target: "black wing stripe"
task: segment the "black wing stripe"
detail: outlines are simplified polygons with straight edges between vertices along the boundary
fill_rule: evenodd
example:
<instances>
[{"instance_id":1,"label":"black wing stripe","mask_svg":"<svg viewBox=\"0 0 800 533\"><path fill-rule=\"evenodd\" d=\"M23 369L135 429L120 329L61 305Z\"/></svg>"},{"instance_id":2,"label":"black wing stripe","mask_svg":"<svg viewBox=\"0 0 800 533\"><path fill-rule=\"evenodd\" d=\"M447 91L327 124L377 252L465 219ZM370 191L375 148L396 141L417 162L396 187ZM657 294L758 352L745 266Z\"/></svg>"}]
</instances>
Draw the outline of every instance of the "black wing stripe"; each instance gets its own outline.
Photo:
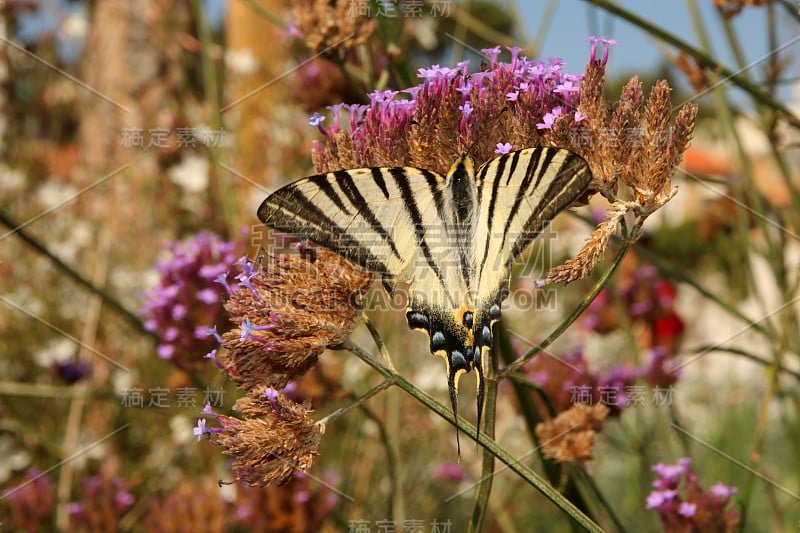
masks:
<instances>
[{"instance_id":1,"label":"black wing stripe","mask_svg":"<svg viewBox=\"0 0 800 533\"><path fill-rule=\"evenodd\" d=\"M269 198L270 203L265 203L259 211L259 217L265 225L282 232L301 235L318 244L329 248L366 269L383 274L388 272L386 264L349 235L300 191L295 187L288 186ZM296 213L303 213L302 218Z\"/></svg>"},{"instance_id":2,"label":"black wing stripe","mask_svg":"<svg viewBox=\"0 0 800 533\"><path fill-rule=\"evenodd\" d=\"M341 198L332 186L329 177L331 174L323 174L310 177L308 180L313 183L343 212L348 215L352 214L347 208ZM345 171L337 171L332 174L338 181L340 175L348 173Z\"/></svg>"},{"instance_id":3,"label":"black wing stripe","mask_svg":"<svg viewBox=\"0 0 800 533\"><path fill-rule=\"evenodd\" d=\"M442 273L434 259L425 238L425 228L423 224L423 220L412 191L409 186L406 175L406 171L402 168L389 168L389 173L393 178L399 190L404 201L404 207L413 225L417 244L422 251L428 265L436 275L439 280L440 284L454 308L455 306L455 301L453 297L449 292Z\"/></svg>"},{"instance_id":4,"label":"black wing stripe","mask_svg":"<svg viewBox=\"0 0 800 533\"><path fill-rule=\"evenodd\" d=\"M547 154L539 167L542 149L537 149L532 152L527 166L524 171L523 178L520 182L519 190L509 213L504 229L500 249L504 248L511 227L516 217L522 202L526 200L530 190L534 190L539 185L541 178L544 174L552 161L552 152ZM540 168L535 184L531 187L534 171L538 168ZM541 207L537 205L537 210L532 214L532 218L537 218ZM505 183L510 184L511 174Z\"/></svg>"},{"instance_id":5,"label":"black wing stripe","mask_svg":"<svg viewBox=\"0 0 800 533\"><path fill-rule=\"evenodd\" d=\"M373 179L375 183L379 188L383 194L385 199L388 199L390 194L387 187L385 182L383 173L384 169L375 167L370 169Z\"/></svg>"},{"instance_id":6,"label":"black wing stripe","mask_svg":"<svg viewBox=\"0 0 800 533\"><path fill-rule=\"evenodd\" d=\"M505 169L506 162L510 159L512 160L512 166L516 167L516 161L520 155L520 151L513 153L512 157L501 157L497 159L497 165L494 179L492 185L492 191L488 209L487 224L487 240L484 244L480 266L478 270L479 273L483 271L486 262L488 258L488 254L492 232L493 220L496 200L500 183L500 179ZM486 171L483 175L485 178Z\"/></svg>"},{"instance_id":7,"label":"black wing stripe","mask_svg":"<svg viewBox=\"0 0 800 533\"><path fill-rule=\"evenodd\" d=\"M443 227L445 227L447 218L447 210L444 203L444 197L441 185L442 185L436 174L424 169L417 170L422 174L428 184L432 196L433 196L439 218L442 223Z\"/></svg>"},{"instance_id":8,"label":"black wing stripe","mask_svg":"<svg viewBox=\"0 0 800 533\"><path fill-rule=\"evenodd\" d=\"M569 154L558 169L558 176L553 179L545 193L538 207L538 215L531 216L520 235L514 243L509 259L509 265L522 252L548 221L580 197L592 179L592 175L584 161L574 154Z\"/></svg>"},{"instance_id":9,"label":"black wing stripe","mask_svg":"<svg viewBox=\"0 0 800 533\"><path fill-rule=\"evenodd\" d=\"M366 200L358 190L350 173L343 171L335 173L338 186L356 209L359 215L365 219L373 230L388 244L392 252L398 259L403 260L390 233L386 229L377 218Z\"/></svg>"},{"instance_id":10,"label":"black wing stripe","mask_svg":"<svg viewBox=\"0 0 800 533\"><path fill-rule=\"evenodd\" d=\"M449 242L454 245L459 257L461 274L466 287L471 287L471 268L470 253L472 249L470 240L473 236L475 207L470 192L473 185L462 159L452 175L448 177L454 203L453 210L453 227L448 227Z\"/></svg>"}]
</instances>

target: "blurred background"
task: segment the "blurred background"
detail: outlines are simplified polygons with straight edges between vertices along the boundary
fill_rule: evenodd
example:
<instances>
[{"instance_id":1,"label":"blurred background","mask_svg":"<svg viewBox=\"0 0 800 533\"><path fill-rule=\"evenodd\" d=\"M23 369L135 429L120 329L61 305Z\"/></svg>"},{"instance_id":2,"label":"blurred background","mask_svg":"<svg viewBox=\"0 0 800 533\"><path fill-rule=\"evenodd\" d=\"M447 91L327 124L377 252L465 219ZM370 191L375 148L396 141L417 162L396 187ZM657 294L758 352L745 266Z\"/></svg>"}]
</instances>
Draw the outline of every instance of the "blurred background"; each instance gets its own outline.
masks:
<instances>
[{"instance_id":1,"label":"blurred background","mask_svg":"<svg viewBox=\"0 0 800 533\"><path fill-rule=\"evenodd\" d=\"M614 39L606 74L607 100L615 101L627 79L638 75L647 93L657 79L669 80L675 110L688 101L701 106L694 140L675 179L681 192L645 225L645 234L588 311L551 350L572 363L568 372L540 357L524 369L525 380L499 386L497 441L536 470L552 473L536 450L532 409L553 415L574 402L575 387L619 385L627 393L596 437L593 461L563 466L547 479L607 530L760 531L794 530L800 522L799 326L800 200L798 181L800 106L800 16L795 2L695 0L678 3L579 1L288 2L267 0L0 0L0 456L0 531L390 531L464 531L481 471L477 448L467 443L457 464L453 428L398 389L390 389L328 425L314 468L282 487L217 486L217 479L230 480L229 464L220 449L198 440L191 430L206 402L225 412L242 393L204 355L217 346L207 327L228 328L221 306L223 290L207 272L229 270L241 255L254 252L257 207L270 190L312 172L311 145L321 135L308 118L339 102L365 103L367 92L417 85L416 69L470 59L472 73L481 69L481 48L519 45L530 59L563 58L566 71L581 74L589 58L589 35ZM494 482L486 531L570 531L569 517L511 472L499 471ZM292 391L298 402L308 400L322 418L380 381L368 367L346 352L330 352ZM447 401L441 361L429 356L425 337L408 331L403 313L371 312L402 374L443 403ZM509 309L512 348L520 355L551 333L597 278L559 288L556 300L535 313ZM574 253L587 233L585 221L574 217L556 226L555 258ZM661 505L652 492L673 488L688 507ZM531 291L538 272L515 277L511 291ZM361 325L352 338L373 351L369 334ZM681 482L664 470L684 457ZM338 35L355 35L345 48L332 45Z\"/></svg>"}]
</instances>

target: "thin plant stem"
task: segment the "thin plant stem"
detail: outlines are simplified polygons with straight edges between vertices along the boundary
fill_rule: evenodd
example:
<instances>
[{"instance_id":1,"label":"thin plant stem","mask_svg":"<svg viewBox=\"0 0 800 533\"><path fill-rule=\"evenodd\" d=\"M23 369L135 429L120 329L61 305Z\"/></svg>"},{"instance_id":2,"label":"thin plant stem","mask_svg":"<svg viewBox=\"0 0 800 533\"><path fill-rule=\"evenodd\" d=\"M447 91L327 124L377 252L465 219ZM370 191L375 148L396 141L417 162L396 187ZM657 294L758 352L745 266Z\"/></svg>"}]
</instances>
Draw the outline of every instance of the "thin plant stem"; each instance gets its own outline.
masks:
<instances>
[{"instance_id":1,"label":"thin plant stem","mask_svg":"<svg viewBox=\"0 0 800 533\"><path fill-rule=\"evenodd\" d=\"M354 409L362 406L362 404L377 394L389 388L393 383L391 379L386 379L374 387L351 403L344 407L340 408L319 420L318 423L323 424L328 424L345 414Z\"/></svg>"},{"instance_id":2,"label":"thin plant stem","mask_svg":"<svg viewBox=\"0 0 800 533\"><path fill-rule=\"evenodd\" d=\"M472 533L481 531L489 505L489 501L495 472L495 457L485 449L482 449L482 458L481 480L474 500L468 532ZM498 383L494 379L497 343L492 349L492 355L485 365L485 384L486 398L485 402L483 432L490 438L495 439L496 413L496 406Z\"/></svg>"},{"instance_id":3,"label":"thin plant stem","mask_svg":"<svg viewBox=\"0 0 800 533\"><path fill-rule=\"evenodd\" d=\"M635 240L635 236L638 231L637 226L623 241L617 254L607 270L606 270L598 281L586 295L581 302L572 312L549 336L513 363L509 364L505 369L498 373L498 378L505 378L523 366L551 344L567 330L571 326L602 290L606 286L614 272Z\"/></svg>"},{"instance_id":4,"label":"thin plant stem","mask_svg":"<svg viewBox=\"0 0 800 533\"><path fill-rule=\"evenodd\" d=\"M370 366L385 378L393 381L393 383L440 417L446 420L491 453L525 481L539 491L548 499L570 516L576 524L593 533L602 533L602 529L552 486L522 462L514 457L492 439L484 433L476 434L476 429L473 425L462 418L455 420L450 409L408 381L401 375L373 359L368 352L348 340L342 346Z\"/></svg>"},{"instance_id":5,"label":"thin plant stem","mask_svg":"<svg viewBox=\"0 0 800 533\"><path fill-rule=\"evenodd\" d=\"M144 329L143 321L134 313L128 309L103 289L97 286L76 270L68 265L50 251L34 237L29 234L6 214L0 211L0 224L5 226L30 247L43 255L61 271L92 294L97 296L107 305L117 313L136 329L156 341L158 336Z\"/></svg>"}]
</instances>

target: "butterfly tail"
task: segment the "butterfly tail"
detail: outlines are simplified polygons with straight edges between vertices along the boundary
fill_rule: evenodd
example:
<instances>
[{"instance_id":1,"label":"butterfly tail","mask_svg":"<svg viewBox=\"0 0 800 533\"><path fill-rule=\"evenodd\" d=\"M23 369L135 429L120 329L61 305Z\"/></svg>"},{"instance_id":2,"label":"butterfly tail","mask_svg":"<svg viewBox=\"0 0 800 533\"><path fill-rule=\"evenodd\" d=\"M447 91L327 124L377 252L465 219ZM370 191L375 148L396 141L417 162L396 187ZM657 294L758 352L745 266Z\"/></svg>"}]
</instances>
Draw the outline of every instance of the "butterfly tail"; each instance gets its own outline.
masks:
<instances>
[{"instance_id":1,"label":"butterfly tail","mask_svg":"<svg viewBox=\"0 0 800 533\"><path fill-rule=\"evenodd\" d=\"M460 462L460 446L458 422L458 417L457 413L458 409L458 397L457 392L458 372L451 366L448 373L448 385L450 400L456 426L456 431L457 451L458 459Z\"/></svg>"}]
</instances>

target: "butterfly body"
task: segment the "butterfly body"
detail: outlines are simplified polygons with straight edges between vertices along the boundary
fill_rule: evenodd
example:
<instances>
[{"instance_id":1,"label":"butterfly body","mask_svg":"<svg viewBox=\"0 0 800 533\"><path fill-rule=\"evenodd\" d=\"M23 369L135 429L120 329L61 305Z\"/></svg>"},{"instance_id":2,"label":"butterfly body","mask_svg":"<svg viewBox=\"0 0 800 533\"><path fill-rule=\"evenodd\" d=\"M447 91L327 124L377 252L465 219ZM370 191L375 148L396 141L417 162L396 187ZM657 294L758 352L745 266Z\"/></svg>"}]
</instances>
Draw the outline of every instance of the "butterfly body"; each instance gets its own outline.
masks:
<instances>
[{"instance_id":1,"label":"butterfly body","mask_svg":"<svg viewBox=\"0 0 800 533\"><path fill-rule=\"evenodd\" d=\"M493 345L492 326L500 317L502 303L508 294L508 283L512 263L553 218L585 192L593 176L584 160L568 150L553 148L529 148L493 158L476 170L472 158L464 155L452 165L446 176L428 170L411 167L379 167L337 171L301 179L274 192L261 204L257 215L268 227L305 237L382 276L385 289L392 295L398 282L410 282L406 317L410 328L425 331L430 339L430 351L445 358L451 403L455 414L457 407L457 386L460 375L476 370L478 386L478 424L483 404L483 362Z\"/></svg>"}]
</instances>

